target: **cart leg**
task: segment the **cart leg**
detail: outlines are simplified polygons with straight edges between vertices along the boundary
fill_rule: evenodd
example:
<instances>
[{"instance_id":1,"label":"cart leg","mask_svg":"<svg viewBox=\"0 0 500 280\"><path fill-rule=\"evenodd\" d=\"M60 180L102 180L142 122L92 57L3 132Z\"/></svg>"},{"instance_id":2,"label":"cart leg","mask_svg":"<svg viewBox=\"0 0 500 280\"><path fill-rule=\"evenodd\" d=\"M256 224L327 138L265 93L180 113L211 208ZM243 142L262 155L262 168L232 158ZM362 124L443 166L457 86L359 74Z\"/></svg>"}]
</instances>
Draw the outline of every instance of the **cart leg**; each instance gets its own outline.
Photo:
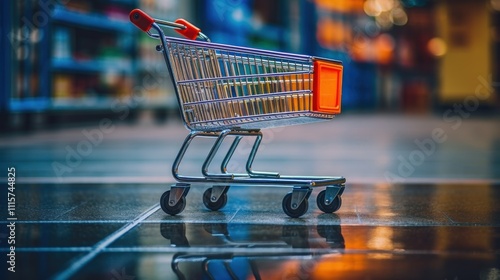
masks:
<instances>
[{"instance_id":1,"label":"cart leg","mask_svg":"<svg viewBox=\"0 0 500 280\"><path fill-rule=\"evenodd\" d=\"M203 168L208 171L208 166L213 158L219 147L222 141L225 136L219 135L222 133L214 132L191 132L185 139L182 146L177 155L172 166L172 173L174 177L177 181L184 182L196 182L205 181L208 176L187 176L179 174L179 167L184 157L186 152L194 138L199 137L197 136L204 137L218 138L204 163ZM223 179L231 178L231 174L222 174L215 178L225 178Z\"/></svg>"},{"instance_id":2,"label":"cart leg","mask_svg":"<svg viewBox=\"0 0 500 280\"><path fill-rule=\"evenodd\" d=\"M259 147L261 143L263 135L259 130L258 134L255 135L256 139L252 148L249 155L246 165L246 170L248 174L252 177L274 177L278 178L280 176L279 173L271 172L253 171L252 169L252 165Z\"/></svg>"},{"instance_id":3,"label":"cart leg","mask_svg":"<svg viewBox=\"0 0 500 280\"><path fill-rule=\"evenodd\" d=\"M233 178L233 174L213 174L209 173L209 166L211 163L215 155L219 149L226 136L232 131L229 130L225 130L221 132L220 133L217 139L213 145L206 159L203 164L202 169L202 173L205 177L209 178L222 179Z\"/></svg>"},{"instance_id":4,"label":"cart leg","mask_svg":"<svg viewBox=\"0 0 500 280\"><path fill-rule=\"evenodd\" d=\"M172 173L174 177L177 181L186 181L198 179L199 178L188 176L183 176L179 174L179 167L182 160L183 159L186 152L191 143L194 138L201 135L205 135L205 134L198 132L191 132L185 139L182 146L177 155L172 166Z\"/></svg>"},{"instance_id":5,"label":"cart leg","mask_svg":"<svg viewBox=\"0 0 500 280\"><path fill-rule=\"evenodd\" d=\"M242 136L236 136L234 140L228 151L221 164L221 171L223 174L227 174L227 166L234 153L242 138Z\"/></svg>"}]
</instances>

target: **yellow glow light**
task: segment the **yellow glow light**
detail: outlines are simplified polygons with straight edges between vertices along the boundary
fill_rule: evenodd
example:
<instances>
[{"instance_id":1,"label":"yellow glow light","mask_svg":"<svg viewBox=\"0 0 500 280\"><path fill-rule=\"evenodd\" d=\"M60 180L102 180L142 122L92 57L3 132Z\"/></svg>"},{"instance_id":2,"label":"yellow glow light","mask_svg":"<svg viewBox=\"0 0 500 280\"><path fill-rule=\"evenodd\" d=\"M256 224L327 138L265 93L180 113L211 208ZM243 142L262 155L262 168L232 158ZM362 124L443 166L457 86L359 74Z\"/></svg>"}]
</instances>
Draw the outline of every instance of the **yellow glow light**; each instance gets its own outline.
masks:
<instances>
[{"instance_id":1,"label":"yellow glow light","mask_svg":"<svg viewBox=\"0 0 500 280\"><path fill-rule=\"evenodd\" d=\"M428 51L433 55L439 57L445 55L447 51L447 45L445 41L443 39L435 37L437 38L430 39L427 45Z\"/></svg>"},{"instance_id":2,"label":"yellow glow light","mask_svg":"<svg viewBox=\"0 0 500 280\"><path fill-rule=\"evenodd\" d=\"M381 7L381 11L386 12L384 11L389 11L393 9L395 5L394 0L376 0L374 1L378 2L380 7Z\"/></svg>"},{"instance_id":3,"label":"yellow glow light","mask_svg":"<svg viewBox=\"0 0 500 280\"><path fill-rule=\"evenodd\" d=\"M364 4L364 10L367 15L375 17L380 15L382 11L382 8L378 2L379 1L373 0L367 0Z\"/></svg>"},{"instance_id":4,"label":"yellow glow light","mask_svg":"<svg viewBox=\"0 0 500 280\"><path fill-rule=\"evenodd\" d=\"M491 5L494 10L499 11L500 11L500 0L490 0Z\"/></svg>"},{"instance_id":5,"label":"yellow glow light","mask_svg":"<svg viewBox=\"0 0 500 280\"><path fill-rule=\"evenodd\" d=\"M405 25L408 21L408 17L405 11L401 8L396 8L394 9L393 9L390 15L390 19L393 24L401 26Z\"/></svg>"}]
</instances>

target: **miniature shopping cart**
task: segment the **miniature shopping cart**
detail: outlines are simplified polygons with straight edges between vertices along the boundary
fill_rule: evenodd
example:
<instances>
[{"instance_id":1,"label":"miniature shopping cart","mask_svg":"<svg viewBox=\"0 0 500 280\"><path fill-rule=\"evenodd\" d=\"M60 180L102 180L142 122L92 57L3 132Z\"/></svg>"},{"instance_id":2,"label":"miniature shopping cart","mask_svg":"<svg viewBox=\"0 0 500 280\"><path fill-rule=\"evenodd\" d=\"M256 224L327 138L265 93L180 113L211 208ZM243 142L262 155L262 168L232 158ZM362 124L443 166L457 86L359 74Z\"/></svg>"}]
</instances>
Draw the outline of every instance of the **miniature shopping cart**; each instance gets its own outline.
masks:
<instances>
[{"instance_id":1,"label":"miniature shopping cart","mask_svg":"<svg viewBox=\"0 0 500 280\"><path fill-rule=\"evenodd\" d=\"M160 40L157 50L162 52L172 80L185 126L191 131L185 140L173 164L172 173L178 182L161 196L160 205L165 212L173 216L182 212L186 204L186 196L192 183L200 183L213 185L203 193L203 203L210 210L218 210L226 206L228 188L233 185L272 186L286 186L293 187L292 191L285 196L282 202L283 211L290 217L300 217L308 210L308 199L314 187L326 187L317 195L317 205L325 214L337 211L342 204L341 196L344 190L345 177L314 177L284 176L277 173L253 171L252 165L263 136L260 129L329 120L341 112L342 62L315 57L212 43L197 27L182 19L171 22L152 18L137 8L130 13L130 21L151 37ZM216 139L201 168L201 176L184 175L179 173L179 166L191 142L195 137L207 137ZM246 162L246 173L242 174L230 172L227 167L239 143L245 137L255 139ZM208 171L210 166L226 136L232 136L233 141L221 163L219 172ZM160 25L173 28L188 39L166 37ZM152 34L151 27L157 32Z\"/></svg>"}]
</instances>

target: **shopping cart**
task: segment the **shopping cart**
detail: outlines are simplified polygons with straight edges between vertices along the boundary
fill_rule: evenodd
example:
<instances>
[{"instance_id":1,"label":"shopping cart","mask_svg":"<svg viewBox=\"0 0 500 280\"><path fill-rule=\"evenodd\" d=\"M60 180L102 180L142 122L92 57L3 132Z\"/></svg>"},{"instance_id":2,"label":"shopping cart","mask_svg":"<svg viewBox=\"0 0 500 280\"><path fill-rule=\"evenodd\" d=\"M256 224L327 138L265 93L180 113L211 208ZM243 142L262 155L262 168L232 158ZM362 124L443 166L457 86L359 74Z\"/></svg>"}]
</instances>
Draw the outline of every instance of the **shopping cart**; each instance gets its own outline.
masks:
<instances>
[{"instance_id":1,"label":"shopping cart","mask_svg":"<svg viewBox=\"0 0 500 280\"><path fill-rule=\"evenodd\" d=\"M160 205L165 212L173 216L182 212L186 204L186 196L192 183L212 184L203 194L203 203L210 210L219 210L227 204L227 192L230 185L283 186L293 187L292 191L283 197L282 205L284 212L291 217L299 217L308 211L308 199L314 187L326 187L317 195L317 206L325 213L336 212L341 206L341 196L345 187L345 178L341 177L284 176L277 173L253 171L252 165L263 136L260 129L329 120L341 112L342 62L322 58L213 43L199 29L183 19L179 19L174 22L154 19L139 9L130 12L130 21L151 37L160 40L161 44L156 49L162 52L172 80L184 124L190 130L173 164L172 171L173 175L178 182L161 196ZM201 166L201 176L184 175L179 173L179 166L191 142L196 137L216 138L207 157ZM233 173L228 170L228 164L243 137L251 137L255 138L245 166L246 173ZM215 173L208 169L227 135L234 139L221 162L220 172ZM160 26L173 28L188 39L166 37Z\"/></svg>"}]
</instances>

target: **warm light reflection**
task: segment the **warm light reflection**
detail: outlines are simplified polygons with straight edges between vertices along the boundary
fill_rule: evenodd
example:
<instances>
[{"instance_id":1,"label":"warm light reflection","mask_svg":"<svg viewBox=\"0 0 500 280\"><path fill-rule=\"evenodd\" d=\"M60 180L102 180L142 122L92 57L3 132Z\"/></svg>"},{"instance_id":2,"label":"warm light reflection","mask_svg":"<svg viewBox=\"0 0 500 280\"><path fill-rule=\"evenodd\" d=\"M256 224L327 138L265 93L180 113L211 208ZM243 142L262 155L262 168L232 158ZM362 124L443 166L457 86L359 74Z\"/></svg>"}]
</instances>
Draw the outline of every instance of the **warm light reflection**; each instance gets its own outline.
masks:
<instances>
[{"instance_id":1,"label":"warm light reflection","mask_svg":"<svg viewBox=\"0 0 500 280\"><path fill-rule=\"evenodd\" d=\"M398 25L400 26L405 25L408 21L408 16L404 10L402 5L399 0L366 0L363 7L364 12L368 15L374 17L376 22L381 28L385 29L389 29L394 25Z\"/></svg>"},{"instance_id":2,"label":"warm light reflection","mask_svg":"<svg viewBox=\"0 0 500 280\"><path fill-rule=\"evenodd\" d=\"M322 46L327 47L339 48L343 46L347 42L349 41L352 36L350 29L345 26L342 22L329 18L323 18L318 21L317 38L318 41Z\"/></svg>"},{"instance_id":3,"label":"warm light reflection","mask_svg":"<svg viewBox=\"0 0 500 280\"><path fill-rule=\"evenodd\" d=\"M460 197L460 188L453 184L441 184L436 190L435 194L432 198L432 205L455 205L458 203L468 204L472 201L481 201L481 206L472 208L475 216L480 220L490 221L494 220L493 213L495 213L495 193L494 189L496 186L488 184L478 184L474 185L475 194L468 197ZM483 230L478 231L471 227L465 227L461 229L462 235L471 237L466 240L457 238L454 234L454 231L446 227L436 227L434 249L438 251L446 251L451 249L456 250L470 251L471 252L476 251L481 252L488 251L495 247L494 243L496 242L497 230L493 227L488 227ZM452 188L457 189L457 195L451 195L447 188ZM487 255L477 256L478 257L488 258L492 256ZM470 217L471 213L464 213L464 217ZM453 215L453 217L460 217L460 213L457 216ZM459 220L463 220L462 216Z\"/></svg>"},{"instance_id":4,"label":"warm light reflection","mask_svg":"<svg viewBox=\"0 0 500 280\"><path fill-rule=\"evenodd\" d=\"M441 56L445 55L447 51L447 47L446 43L443 39L435 37L437 38L430 39L427 45L428 50L432 55L437 56Z\"/></svg>"},{"instance_id":5,"label":"warm light reflection","mask_svg":"<svg viewBox=\"0 0 500 280\"><path fill-rule=\"evenodd\" d=\"M347 1L341 0L315 0L316 5L322 8L330 11L334 11L342 13L353 13L362 12L364 3L363 0L351 0Z\"/></svg>"},{"instance_id":6,"label":"warm light reflection","mask_svg":"<svg viewBox=\"0 0 500 280\"><path fill-rule=\"evenodd\" d=\"M376 61L378 61L383 64L391 63L393 55L393 51L395 47L395 43L394 39L391 35L387 34L380 34L375 41L376 57Z\"/></svg>"},{"instance_id":7,"label":"warm light reflection","mask_svg":"<svg viewBox=\"0 0 500 280\"><path fill-rule=\"evenodd\" d=\"M379 250L393 250L394 248L393 239L393 235L394 233L392 228L386 227L376 227L371 233L370 239L369 239L367 243L367 247L370 249Z\"/></svg>"},{"instance_id":8,"label":"warm light reflection","mask_svg":"<svg viewBox=\"0 0 500 280\"><path fill-rule=\"evenodd\" d=\"M408 17L405 11L401 8L397 8L393 10L392 10L390 15L390 19L393 24L401 26L405 25L408 21Z\"/></svg>"},{"instance_id":9,"label":"warm light reflection","mask_svg":"<svg viewBox=\"0 0 500 280\"><path fill-rule=\"evenodd\" d=\"M490 0L491 6L494 10L499 11L500 11L500 0Z\"/></svg>"},{"instance_id":10,"label":"warm light reflection","mask_svg":"<svg viewBox=\"0 0 500 280\"><path fill-rule=\"evenodd\" d=\"M382 10L378 2L373 0L367 0L364 5L364 10L367 15L375 17L380 15L382 11Z\"/></svg>"},{"instance_id":11,"label":"warm light reflection","mask_svg":"<svg viewBox=\"0 0 500 280\"><path fill-rule=\"evenodd\" d=\"M364 272L367 266L365 257L361 255L347 254L346 255L336 256L326 256L322 258L318 261L316 265L316 269L312 275L311 279L331 279L334 274L336 279L343 279L353 276L355 272Z\"/></svg>"}]
</instances>

